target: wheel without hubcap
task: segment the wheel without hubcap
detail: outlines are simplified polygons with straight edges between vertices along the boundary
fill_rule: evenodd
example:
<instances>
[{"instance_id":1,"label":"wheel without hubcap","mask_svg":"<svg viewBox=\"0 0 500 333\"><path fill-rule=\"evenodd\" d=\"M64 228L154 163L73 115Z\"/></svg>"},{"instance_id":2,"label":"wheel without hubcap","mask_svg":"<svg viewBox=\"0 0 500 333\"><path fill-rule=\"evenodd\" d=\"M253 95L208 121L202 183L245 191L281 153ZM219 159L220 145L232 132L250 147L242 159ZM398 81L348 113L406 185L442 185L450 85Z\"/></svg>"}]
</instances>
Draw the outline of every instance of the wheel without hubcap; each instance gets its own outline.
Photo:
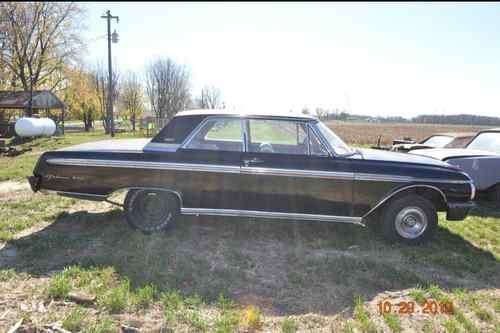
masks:
<instances>
[{"instance_id":1,"label":"wheel without hubcap","mask_svg":"<svg viewBox=\"0 0 500 333\"><path fill-rule=\"evenodd\" d=\"M127 194L124 204L127 222L133 227L138 229L146 233L151 233L156 231L165 230L171 226L179 212L179 203L176 196L172 192L157 190L130 190Z\"/></svg>"}]
</instances>

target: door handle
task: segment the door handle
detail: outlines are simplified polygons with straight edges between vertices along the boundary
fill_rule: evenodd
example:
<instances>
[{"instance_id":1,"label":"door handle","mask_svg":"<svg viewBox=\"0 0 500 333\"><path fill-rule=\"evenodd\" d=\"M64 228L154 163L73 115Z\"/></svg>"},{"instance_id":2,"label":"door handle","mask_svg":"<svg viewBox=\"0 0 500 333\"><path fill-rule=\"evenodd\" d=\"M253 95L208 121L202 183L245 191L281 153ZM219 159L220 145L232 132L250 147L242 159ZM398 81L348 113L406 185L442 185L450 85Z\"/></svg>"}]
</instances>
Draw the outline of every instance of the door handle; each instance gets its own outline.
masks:
<instances>
[{"instance_id":1,"label":"door handle","mask_svg":"<svg viewBox=\"0 0 500 333\"><path fill-rule=\"evenodd\" d=\"M263 163L264 161L264 160L257 158L253 158L251 159L244 159L243 162L245 166L248 166L252 164L256 164Z\"/></svg>"}]
</instances>

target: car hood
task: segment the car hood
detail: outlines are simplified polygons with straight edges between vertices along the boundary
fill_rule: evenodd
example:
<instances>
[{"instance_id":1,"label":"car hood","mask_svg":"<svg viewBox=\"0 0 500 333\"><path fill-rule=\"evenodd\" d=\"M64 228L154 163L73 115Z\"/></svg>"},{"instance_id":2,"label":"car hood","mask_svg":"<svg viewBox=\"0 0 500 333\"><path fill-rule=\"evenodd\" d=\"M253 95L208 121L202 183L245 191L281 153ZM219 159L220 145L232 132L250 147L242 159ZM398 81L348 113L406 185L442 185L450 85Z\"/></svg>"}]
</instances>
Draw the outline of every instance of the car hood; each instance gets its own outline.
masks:
<instances>
[{"instance_id":1,"label":"car hood","mask_svg":"<svg viewBox=\"0 0 500 333\"><path fill-rule=\"evenodd\" d=\"M423 156L411 155L406 153L385 151L381 150L369 149L359 149L364 159L369 160L391 161L392 162L408 163L419 164L442 167L451 168L449 164L436 159L431 158Z\"/></svg>"},{"instance_id":2,"label":"car hood","mask_svg":"<svg viewBox=\"0 0 500 333\"><path fill-rule=\"evenodd\" d=\"M58 150L63 151L82 151L105 152L121 152L142 151L145 146L149 143L151 139L145 138L141 139L126 139L104 140L84 143L64 148Z\"/></svg>"},{"instance_id":3,"label":"car hood","mask_svg":"<svg viewBox=\"0 0 500 333\"><path fill-rule=\"evenodd\" d=\"M470 149L449 149L443 148L441 149L421 149L408 152L411 154L429 157L436 159L442 160L446 160L450 158L472 157L485 156L489 156L498 155L494 153L486 151Z\"/></svg>"}]
</instances>

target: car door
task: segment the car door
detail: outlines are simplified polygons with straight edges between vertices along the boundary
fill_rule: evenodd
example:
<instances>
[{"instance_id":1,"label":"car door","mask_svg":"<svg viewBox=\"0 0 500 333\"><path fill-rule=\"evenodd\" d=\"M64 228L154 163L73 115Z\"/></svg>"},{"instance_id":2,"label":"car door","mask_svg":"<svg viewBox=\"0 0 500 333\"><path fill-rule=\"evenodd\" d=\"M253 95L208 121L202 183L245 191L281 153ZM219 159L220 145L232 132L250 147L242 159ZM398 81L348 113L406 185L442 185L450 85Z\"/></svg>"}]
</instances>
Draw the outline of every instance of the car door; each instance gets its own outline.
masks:
<instances>
[{"instance_id":1,"label":"car door","mask_svg":"<svg viewBox=\"0 0 500 333\"><path fill-rule=\"evenodd\" d=\"M233 209L240 206L240 182L239 178L240 172L241 154L244 148L242 121L241 117L209 117L202 122L187 139L185 143L176 153L176 160L184 170L176 181L177 188L181 188L183 199L183 207L190 208L215 209Z\"/></svg>"},{"instance_id":2,"label":"car door","mask_svg":"<svg viewBox=\"0 0 500 333\"><path fill-rule=\"evenodd\" d=\"M343 216L351 216L352 210L352 193L353 177L348 159L333 158L322 144L316 135L305 121L291 120L249 118L245 123L246 145L246 151L242 153L241 170L242 209L273 212Z\"/></svg>"}]
</instances>

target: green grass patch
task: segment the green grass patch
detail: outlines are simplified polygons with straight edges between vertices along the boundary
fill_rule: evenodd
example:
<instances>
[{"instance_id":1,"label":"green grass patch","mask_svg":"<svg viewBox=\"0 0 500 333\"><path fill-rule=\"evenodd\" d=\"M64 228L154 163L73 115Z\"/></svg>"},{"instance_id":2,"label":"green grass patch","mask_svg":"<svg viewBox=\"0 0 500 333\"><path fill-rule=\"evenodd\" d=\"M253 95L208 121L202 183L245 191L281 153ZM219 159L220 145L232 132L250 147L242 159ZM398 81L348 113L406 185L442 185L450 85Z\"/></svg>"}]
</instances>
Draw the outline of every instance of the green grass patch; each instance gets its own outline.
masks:
<instances>
[{"instance_id":1,"label":"green grass patch","mask_svg":"<svg viewBox=\"0 0 500 333\"><path fill-rule=\"evenodd\" d=\"M389 313L391 314L384 314L383 318L388 327L390 328L392 332L400 332L402 331L401 322L398 316L395 314Z\"/></svg>"},{"instance_id":2,"label":"green grass patch","mask_svg":"<svg viewBox=\"0 0 500 333\"><path fill-rule=\"evenodd\" d=\"M409 296L413 298L417 303L421 305L425 303L426 299L426 295L424 290L421 288L414 288L416 289L412 289L409 293Z\"/></svg>"},{"instance_id":3,"label":"green grass patch","mask_svg":"<svg viewBox=\"0 0 500 333\"><path fill-rule=\"evenodd\" d=\"M87 315L83 310L79 308L75 308L63 319L62 324L63 328L71 332L80 332L86 325L87 327Z\"/></svg>"},{"instance_id":4,"label":"green grass patch","mask_svg":"<svg viewBox=\"0 0 500 333\"><path fill-rule=\"evenodd\" d=\"M131 296L130 289L130 283L128 279L124 279L124 280L120 282L118 286L112 288L106 292L98 296L97 302L99 306L107 310L111 313L117 313L121 312L125 310L129 304Z\"/></svg>"},{"instance_id":5,"label":"green grass patch","mask_svg":"<svg viewBox=\"0 0 500 333\"><path fill-rule=\"evenodd\" d=\"M361 331L367 333L377 333L377 328L374 322L371 320L369 312L365 309L363 299L359 296L355 298L353 316L357 323Z\"/></svg>"},{"instance_id":6,"label":"green grass patch","mask_svg":"<svg viewBox=\"0 0 500 333\"><path fill-rule=\"evenodd\" d=\"M31 196L29 200L11 201L2 202L0 206L0 214L2 217L2 223L0 223L0 240L6 241L12 239L15 234L29 228L41 223L51 222L55 221L61 211L67 209L77 201L75 199L71 199L59 197L57 198L53 195L47 195L38 194Z\"/></svg>"},{"instance_id":7,"label":"green grass patch","mask_svg":"<svg viewBox=\"0 0 500 333\"><path fill-rule=\"evenodd\" d=\"M48 293L49 297L57 299L65 298L71 290L72 288L70 279L63 272L59 272L54 275L51 279L48 288Z\"/></svg>"},{"instance_id":8,"label":"green grass patch","mask_svg":"<svg viewBox=\"0 0 500 333\"><path fill-rule=\"evenodd\" d=\"M17 272L13 269L1 269L0 272L0 282L4 282L9 281L13 279L18 277L18 276Z\"/></svg>"},{"instance_id":9,"label":"green grass patch","mask_svg":"<svg viewBox=\"0 0 500 333\"><path fill-rule=\"evenodd\" d=\"M443 322L442 325L445 329L447 333L459 333L460 331L460 323L455 319L451 318Z\"/></svg>"},{"instance_id":10,"label":"green grass patch","mask_svg":"<svg viewBox=\"0 0 500 333\"><path fill-rule=\"evenodd\" d=\"M153 285L149 284L135 290L134 293L134 303L141 307L145 308L147 307L156 300L158 293L157 288Z\"/></svg>"},{"instance_id":11,"label":"green grass patch","mask_svg":"<svg viewBox=\"0 0 500 333\"><path fill-rule=\"evenodd\" d=\"M480 331L474 324L474 323L465 316L463 312L457 309L454 309L454 315L457 321L462 324L466 331L470 333L479 333Z\"/></svg>"},{"instance_id":12,"label":"green grass patch","mask_svg":"<svg viewBox=\"0 0 500 333\"><path fill-rule=\"evenodd\" d=\"M294 320L290 318L285 318L281 323L281 332L284 333L295 333L298 329L298 325L295 320Z\"/></svg>"}]
</instances>

